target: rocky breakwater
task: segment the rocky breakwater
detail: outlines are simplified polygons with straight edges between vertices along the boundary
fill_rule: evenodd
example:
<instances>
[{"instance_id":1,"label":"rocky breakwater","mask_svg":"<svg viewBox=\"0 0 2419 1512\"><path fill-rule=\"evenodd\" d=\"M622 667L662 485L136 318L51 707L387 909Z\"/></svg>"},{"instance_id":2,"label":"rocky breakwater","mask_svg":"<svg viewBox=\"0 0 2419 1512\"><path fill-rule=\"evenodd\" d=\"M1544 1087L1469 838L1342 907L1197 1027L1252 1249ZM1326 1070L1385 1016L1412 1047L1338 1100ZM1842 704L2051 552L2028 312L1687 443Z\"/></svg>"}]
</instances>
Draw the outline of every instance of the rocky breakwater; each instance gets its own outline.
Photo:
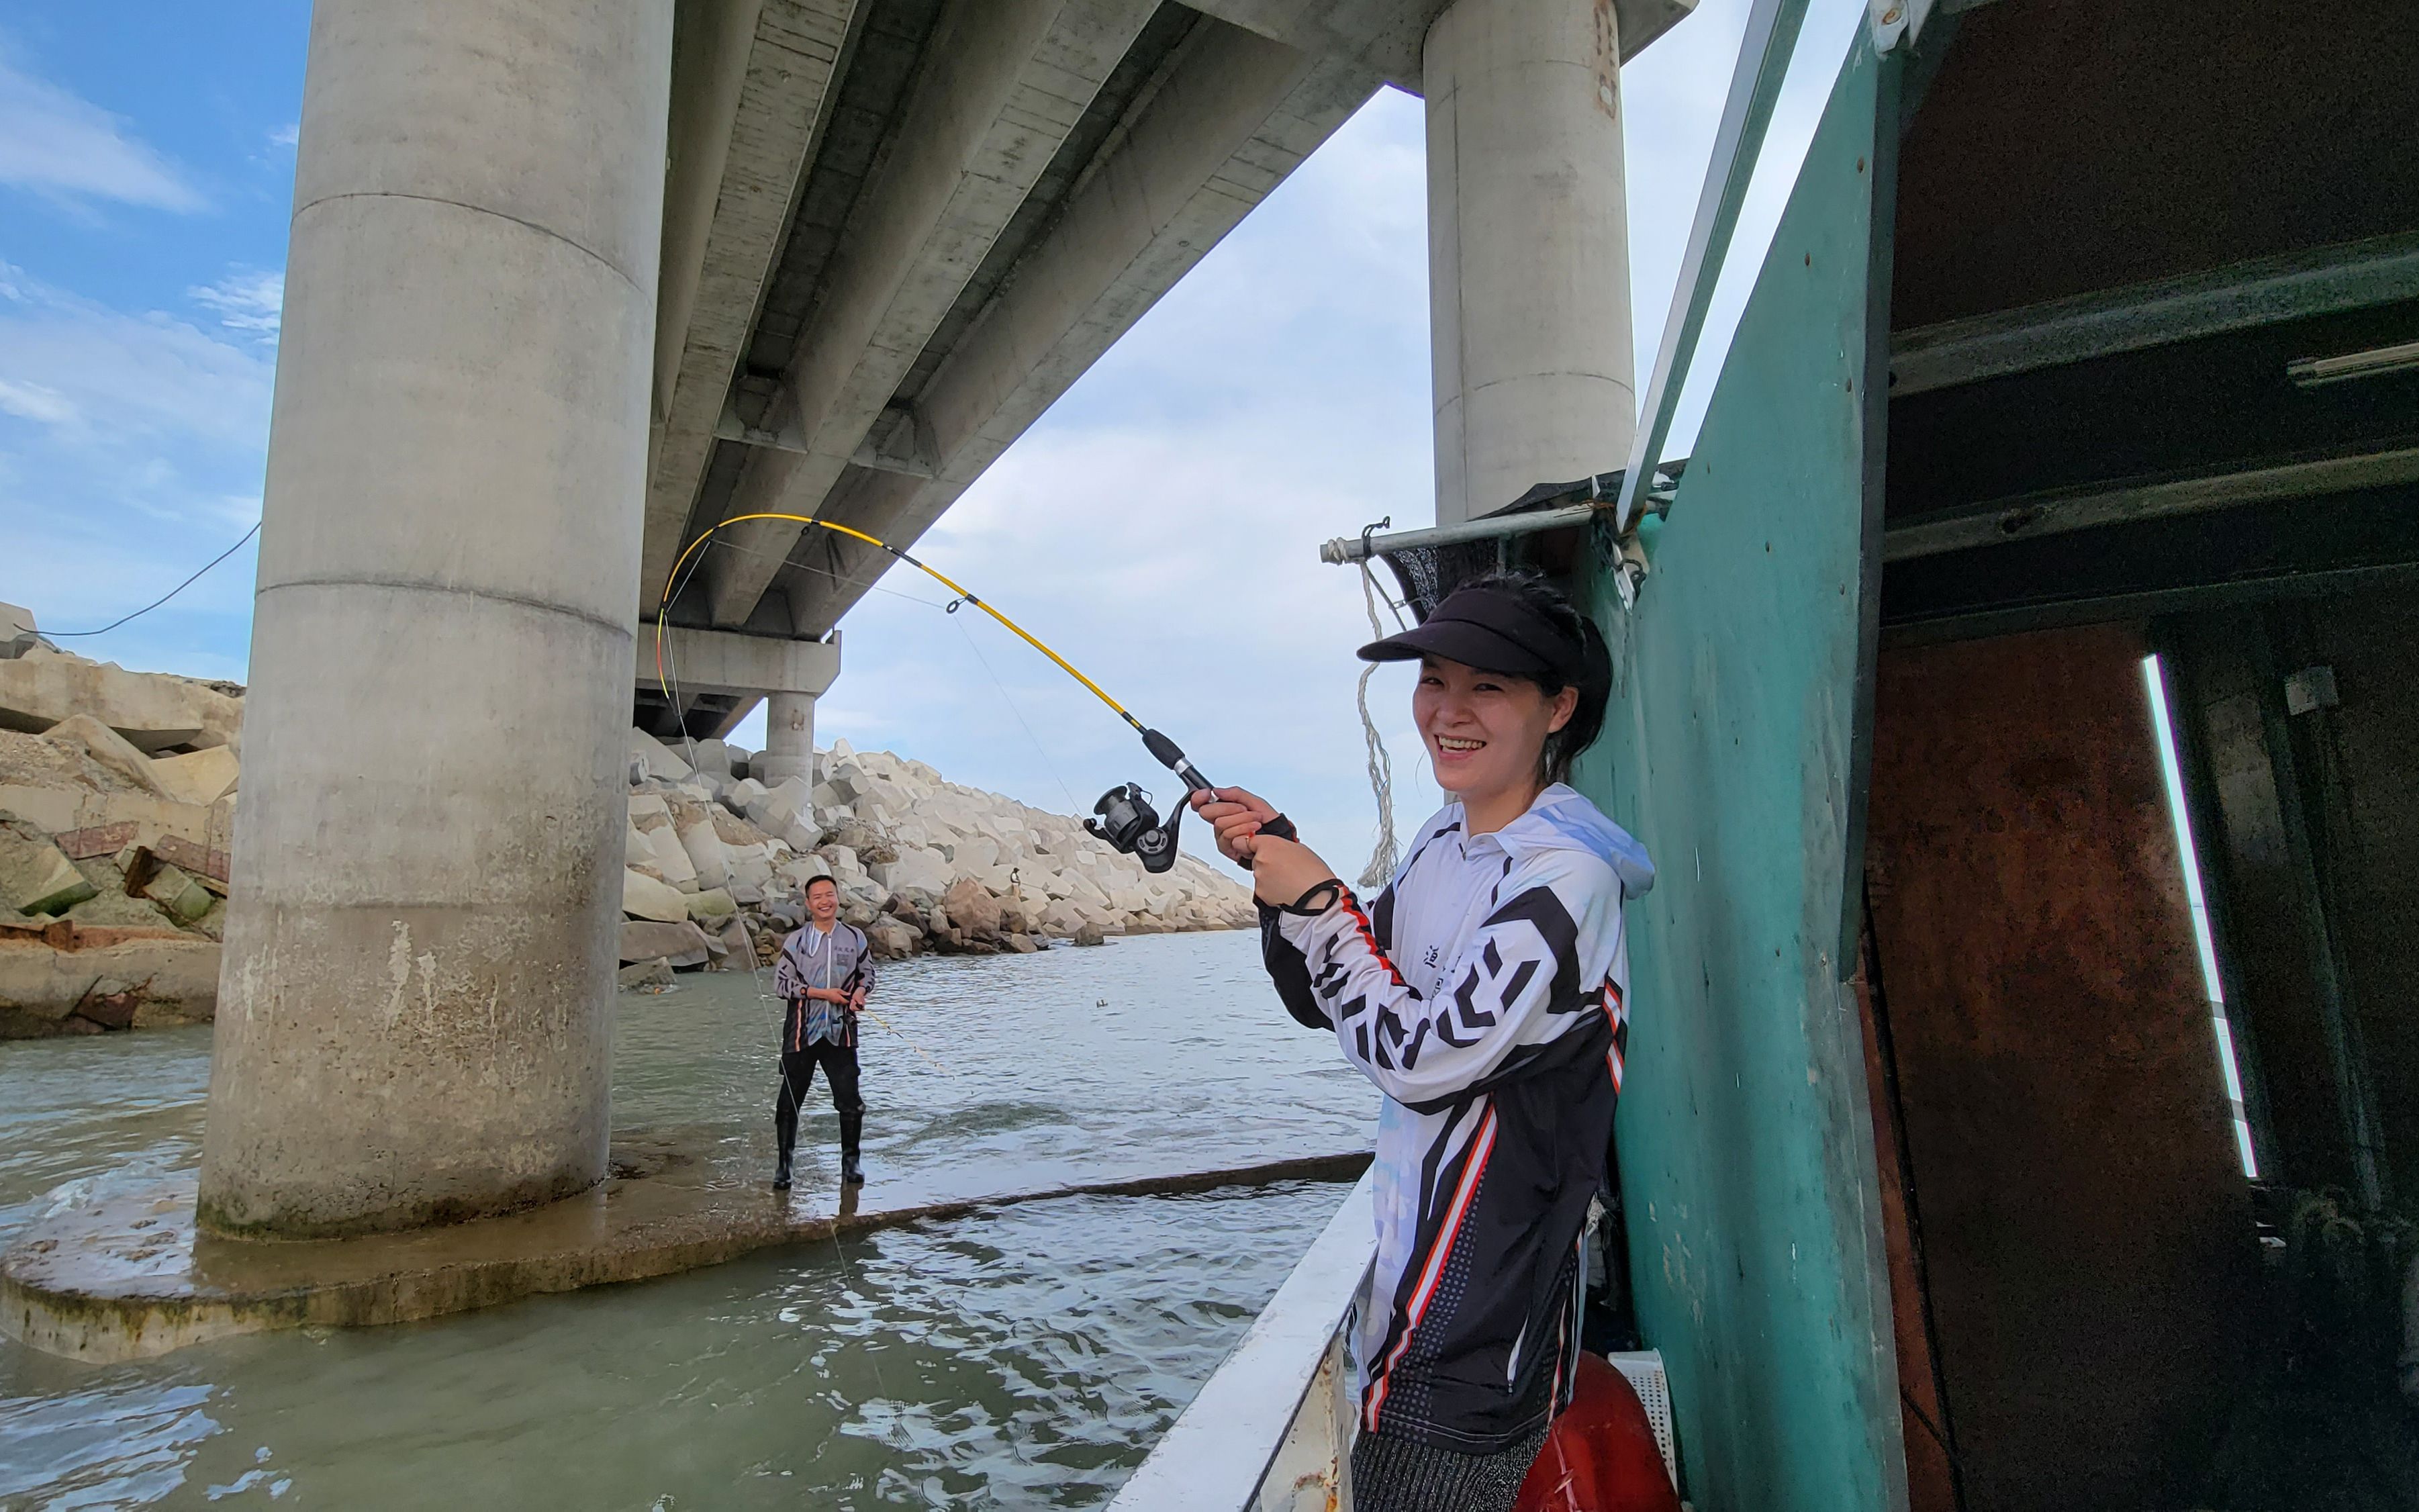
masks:
<instances>
[{"instance_id":1,"label":"rocky breakwater","mask_svg":"<svg viewBox=\"0 0 2419 1512\"><path fill-rule=\"evenodd\" d=\"M1191 856L1159 877L1085 833L1077 821L945 780L925 764L840 744L816 757L813 775L769 787L748 777L750 754L720 741L682 742L683 754L632 731L621 956L625 986L668 985L676 970L768 964L783 934L804 922L804 886L818 874L836 878L847 920L865 929L881 954L1026 952L1058 940L1096 944L1114 934L1248 926L1254 919L1247 888ZM214 1016L239 757L243 690L239 685L134 671L62 652L34 634L23 612L0 604L0 1040L203 1022Z\"/></svg>"},{"instance_id":2,"label":"rocky breakwater","mask_svg":"<svg viewBox=\"0 0 2419 1512\"><path fill-rule=\"evenodd\" d=\"M634 729L622 950L624 986L663 987L677 970L769 964L784 934L804 921L804 887L817 875L835 878L845 920L866 931L878 954L1033 952L1055 941L1098 945L1113 934L1248 927L1255 920L1248 888L1191 856L1156 877L1085 831L1079 821L947 780L926 764L839 742L815 756L813 772L770 787L749 776L749 753L719 741L681 742L678 750Z\"/></svg>"},{"instance_id":3,"label":"rocky breakwater","mask_svg":"<svg viewBox=\"0 0 2419 1512\"><path fill-rule=\"evenodd\" d=\"M59 652L14 621L0 626L0 1039L47 1037L206 1021L214 1011L238 764L242 689L235 685L138 672Z\"/></svg>"}]
</instances>

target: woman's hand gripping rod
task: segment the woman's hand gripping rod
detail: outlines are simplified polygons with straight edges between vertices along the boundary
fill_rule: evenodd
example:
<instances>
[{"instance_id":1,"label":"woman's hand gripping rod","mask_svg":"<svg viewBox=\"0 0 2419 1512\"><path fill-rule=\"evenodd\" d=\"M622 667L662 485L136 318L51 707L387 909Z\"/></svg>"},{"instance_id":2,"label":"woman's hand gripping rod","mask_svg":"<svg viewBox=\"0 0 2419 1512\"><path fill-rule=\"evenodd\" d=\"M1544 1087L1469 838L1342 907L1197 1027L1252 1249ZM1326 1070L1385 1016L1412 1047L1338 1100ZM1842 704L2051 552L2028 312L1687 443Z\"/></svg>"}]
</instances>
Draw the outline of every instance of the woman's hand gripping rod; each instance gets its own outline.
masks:
<instances>
[{"instance_id":1,"label":"woman's hand gripping rod","mask_svg":"<svg viewBox=\"0 0 2419 1512\"><path fill-rule=\"evenodd\" d=\"M1095 805L1096 819L1085 820L1086 829L1120 852L1136 856L1148 872L1161 873L1172 869L1178 855L1178 832L1187 805L1180 803L1163 824L1140 784L1129 783L1111 789ZM1184 782L1187 795L1214 790L1214 785L1197 770L1176 744L1158 730L1145 728L1140 731L1147 749ZM1259 833L1288 840L1297 838L1294 826L1281 814L1261 825Z\"/></svg>"}]
</instances>

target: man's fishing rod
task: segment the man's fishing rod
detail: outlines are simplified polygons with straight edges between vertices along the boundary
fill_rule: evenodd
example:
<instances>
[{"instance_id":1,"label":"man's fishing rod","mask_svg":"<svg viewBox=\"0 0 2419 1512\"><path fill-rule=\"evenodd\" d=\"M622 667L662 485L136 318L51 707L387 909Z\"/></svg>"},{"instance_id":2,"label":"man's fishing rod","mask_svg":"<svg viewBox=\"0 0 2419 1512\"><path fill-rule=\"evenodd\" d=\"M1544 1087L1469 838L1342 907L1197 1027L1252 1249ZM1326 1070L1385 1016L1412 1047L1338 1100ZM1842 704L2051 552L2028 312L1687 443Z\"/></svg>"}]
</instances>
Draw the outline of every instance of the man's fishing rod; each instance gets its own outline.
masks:
<instances>
[{"instance_id":1,"label":"man's fishing rod","mask_svg":"<svg viewBox=\"0 0 2419 1512\"><path fill-rule=\"evenodd\" d=\"M927 563L867 532L836 522L792 514L768 512L732 517L706 529L682 553L668 575L655 623L655 655L659 684L669 703L672 699L664 655L667 616L682 567L720 528L752 520L783 520L820 528L861 541L920 571L950 590L958 601L976 606L1061 669L1122 717L1139 735L1149 753L1183 781L1188 795L1214 787L1166 735L1143 724L1133 714L1059 654L987 602ZM1178 855L1178 831L1187 805L1180 801L1163 823L1138 782L1114 786L1095 803L1095 818L1084 820L1086 829L1120 852L1135 856L1148 872L1161 873L1172 869ZM1296 839L1295 827L1281 814L1260 825L1259 833L1282 839Z\"/></svg>"}]
</instances>

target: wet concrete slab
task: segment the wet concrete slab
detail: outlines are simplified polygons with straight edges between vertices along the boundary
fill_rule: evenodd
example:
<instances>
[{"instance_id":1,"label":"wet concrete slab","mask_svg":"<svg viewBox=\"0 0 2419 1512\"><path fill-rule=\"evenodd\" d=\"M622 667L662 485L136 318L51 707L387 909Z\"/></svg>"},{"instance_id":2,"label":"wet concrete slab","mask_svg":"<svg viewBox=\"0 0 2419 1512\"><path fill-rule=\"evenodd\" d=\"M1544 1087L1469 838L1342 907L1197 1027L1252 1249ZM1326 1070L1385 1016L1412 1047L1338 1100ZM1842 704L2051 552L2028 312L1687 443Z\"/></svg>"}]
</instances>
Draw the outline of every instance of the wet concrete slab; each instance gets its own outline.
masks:
<instances>
[{"instance_id":1,"label":"wet concrete slab","mask_svg":"<svg viewBox=\"0 0 2419 1512\"><path fill-rule=\"evenodd\" d=\"M853 1189L801 1186L784 1194L735 1178L712 1157L723 1130L617 1137L612 1177L587 1194L542 1208L478 1222L355 1239L284 1242L227 1240L196 1232L193 1173L69 1205L34 1222L0 1258L0 1330L45 1352L99 1364L141 1358L234 1335L311 1326L367 1326L428 1319L541 1294L645 1279L707 1266L755 1251L1014 1203L1086 1195L1160 1195L1296 1180L1354 1180L1370 1160L1364 1149L1212 1170L1186 1170L1174 1151L1085 1171L969 1166L903 1175Z\"/></svg>"}]
</instances>

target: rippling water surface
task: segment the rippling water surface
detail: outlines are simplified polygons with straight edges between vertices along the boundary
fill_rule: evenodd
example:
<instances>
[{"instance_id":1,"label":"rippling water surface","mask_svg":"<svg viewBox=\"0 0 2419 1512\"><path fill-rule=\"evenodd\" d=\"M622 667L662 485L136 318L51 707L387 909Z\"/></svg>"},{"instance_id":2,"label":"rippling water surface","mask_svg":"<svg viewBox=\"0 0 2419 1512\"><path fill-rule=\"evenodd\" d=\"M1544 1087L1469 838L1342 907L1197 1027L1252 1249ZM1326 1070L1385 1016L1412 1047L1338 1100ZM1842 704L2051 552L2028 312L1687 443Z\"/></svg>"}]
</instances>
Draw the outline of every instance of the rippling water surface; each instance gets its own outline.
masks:
<instances>
[{"instance_id":1,"label":"rippling water surface","mask_svg":"<svg viewBox=\"0 0 2419 1512\"><path fill-rule=\"evenodd\" d=\"M1186 1196L1061 1199L756 1257L681 1277L529 1302L423 1325L237 1339L126 1366L74 1365L0 1342L0 1506L83 1507L257 1501L324 1506L1086 1506L1103 1503L1231 1345L1343 1196L1340 1187L1297 1183ZM1270 996L1246 933L1152 937L1030 957L917 961L887 967L863 1050L871 1179L958 1162L991 1162L1010 1185L1333 1152L1364 1144L1375 1097L1319 1037L1293 1029ZM196 1160L209 1041L205 1029L0 1046L0 1243L69 1183L144 1180ZM616 1126L707 1126L731 1180L760 1180L770 1161L773 1009L739 975L683 977L679 992L618 1000ZM833 1119L810 1105L801 1143L816 1152L801 1181L829 1180Z\"/></svg>"}]
</instances>

